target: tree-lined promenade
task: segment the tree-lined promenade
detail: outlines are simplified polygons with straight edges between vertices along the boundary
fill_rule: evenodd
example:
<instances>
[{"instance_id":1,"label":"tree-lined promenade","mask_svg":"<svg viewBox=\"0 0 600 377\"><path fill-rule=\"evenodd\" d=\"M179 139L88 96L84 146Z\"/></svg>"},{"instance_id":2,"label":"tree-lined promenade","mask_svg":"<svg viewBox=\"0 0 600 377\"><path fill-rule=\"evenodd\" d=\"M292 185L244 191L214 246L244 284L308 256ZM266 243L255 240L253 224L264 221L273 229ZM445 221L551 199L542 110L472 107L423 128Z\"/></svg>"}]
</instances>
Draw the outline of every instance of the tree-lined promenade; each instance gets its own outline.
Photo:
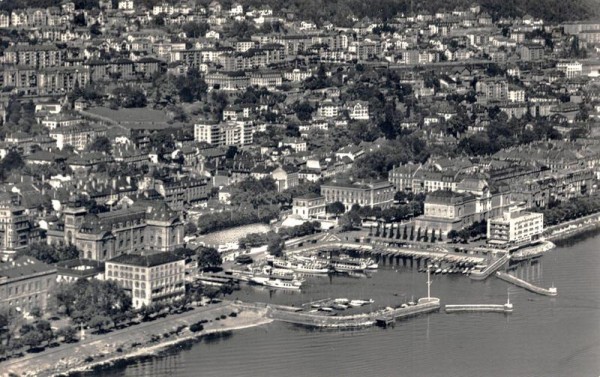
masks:
<instances>
[{"instance_id":1,"label":"tree-lined promenade","mask_svg":"<svg viewBox=\"0 0 600 377\"><path fill-rule=\"evenodd\" d=\"M189 311L160 318L123 329L118 329L99 334L87 333L84 339L74 343L64 344L35 353L26 353L23 357L16 359L11 359L0 362L0 369L4 373L13 373L20 376L23 371L41 377L55 375L72 370L84 368L96 363L114 362L119 359L153 353L155 349L159 349L167 345L193 339L203 335L263 324L269 321L260 310L238 305L232 302L226 301L202 307L196 307ZM202 321L202 330L194 332L189 327Z\"/></svg>"}]
</instances>

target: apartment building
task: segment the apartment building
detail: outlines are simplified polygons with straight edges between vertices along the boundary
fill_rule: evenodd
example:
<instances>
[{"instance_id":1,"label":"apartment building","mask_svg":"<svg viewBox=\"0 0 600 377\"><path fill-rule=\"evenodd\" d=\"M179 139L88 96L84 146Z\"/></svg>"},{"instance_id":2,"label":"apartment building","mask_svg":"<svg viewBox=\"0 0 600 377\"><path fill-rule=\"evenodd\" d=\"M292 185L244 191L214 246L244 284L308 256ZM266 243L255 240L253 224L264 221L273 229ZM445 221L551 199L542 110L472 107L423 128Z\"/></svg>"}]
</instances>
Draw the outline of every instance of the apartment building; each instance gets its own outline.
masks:
<instances>
[{"instance_id":1,"label":"apartment building","mask_svg":"<svg viewBox=\"0 0 600 377\"><path fill-rule=\"evenodd\" d=\"M251 144L253 141L254 128L252 122L242 121L214 122L215 121L203 121L194 125L194 137L196 141L205 142L214 146L226 146L235 145L237 146Z\"/></svg>"},{"instance_id":2,"label":"apartment building","mask_svg":"<svg viewBox=\"0 0 600 377\"><path fill-rule=\"evenodd\" d=\"M11 254L18 250L27 247L29 243L30 223L25 211L25 207L16 206L9 204L3 204L0 208L0 252Z\"/></svg>"},{"instance_id":3,"label":"apartment building","mask_svg":"<svg viewBox=\"0 0 600 377\"><path fill-rule=\"evenodd\" d=\"M156 302L168 302L182 298L185 293L185 259L168 252L161 252L147 255L131 254L123 254L106 262L106 279L114 281L118 284L131 296L133 307L138 309Z\"/></svg>"}]
</instances>

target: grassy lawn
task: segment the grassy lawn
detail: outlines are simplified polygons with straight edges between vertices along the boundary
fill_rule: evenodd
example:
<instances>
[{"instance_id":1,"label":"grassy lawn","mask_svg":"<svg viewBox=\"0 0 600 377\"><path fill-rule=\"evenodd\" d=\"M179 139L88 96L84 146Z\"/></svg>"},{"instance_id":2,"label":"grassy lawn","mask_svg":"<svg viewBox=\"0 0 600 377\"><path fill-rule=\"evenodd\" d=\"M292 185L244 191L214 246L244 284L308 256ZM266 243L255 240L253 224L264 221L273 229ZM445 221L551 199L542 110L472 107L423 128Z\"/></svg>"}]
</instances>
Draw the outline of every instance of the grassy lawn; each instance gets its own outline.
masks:
<instances>
[{"instance_id":1,"label":"grassy lawn","mask_svg":"<svg viewBox=\"0 0 600 377\"><path fill-rule=\"evenodd\" d=\"M150 108L130 108L126 109L124 108L115 110L105 107L95 107L87 110L88 112L112 119L117 122L147 122L164 123L169 119L164 111Z\"/></svg>"}]
</instances>

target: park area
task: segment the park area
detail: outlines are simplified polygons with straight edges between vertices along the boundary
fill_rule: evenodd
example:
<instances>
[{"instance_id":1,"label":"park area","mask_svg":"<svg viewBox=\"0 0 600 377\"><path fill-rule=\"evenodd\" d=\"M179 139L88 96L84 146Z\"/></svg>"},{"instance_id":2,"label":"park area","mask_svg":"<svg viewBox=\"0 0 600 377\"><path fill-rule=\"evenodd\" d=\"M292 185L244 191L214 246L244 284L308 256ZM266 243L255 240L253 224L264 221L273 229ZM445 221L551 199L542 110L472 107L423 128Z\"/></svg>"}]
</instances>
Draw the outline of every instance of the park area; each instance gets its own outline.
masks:
<instances>
[{"instance_id":1,"label":"park area","mask_svg":"<svg viewBox=\"0 0 600 377\"><path fill-rule=\"evenodd\" d=\"M203 243L207 246L216 247L230 243L238 242L242 238L251 233L266 233L271 229L268 225L260 223L252 224L223 230L209 233L209 234L198 236L194 242L198 244Z\"/></svg>"}]
</instances>

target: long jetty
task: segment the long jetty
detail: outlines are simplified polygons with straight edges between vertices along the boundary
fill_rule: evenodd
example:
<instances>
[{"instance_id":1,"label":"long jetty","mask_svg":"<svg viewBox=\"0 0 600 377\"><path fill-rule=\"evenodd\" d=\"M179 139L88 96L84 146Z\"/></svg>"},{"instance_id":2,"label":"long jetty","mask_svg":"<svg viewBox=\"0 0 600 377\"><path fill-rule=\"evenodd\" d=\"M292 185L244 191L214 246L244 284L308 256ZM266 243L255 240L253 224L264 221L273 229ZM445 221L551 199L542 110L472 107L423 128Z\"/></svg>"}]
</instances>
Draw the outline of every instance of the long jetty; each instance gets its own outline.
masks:
<instances>
[{"instance_id":1,"label":"long jetty","mask_svg":"<svg viewBox=\"0 0 600 377\"><path fill-rule=\"evenodd\" d=\"M539 287L528 282L518 278L505 272L497 271L496 276L502 280L506 281L520 287L535 293L548 296L557 296L557 290L555 287L545 288Z\"/></svg>"},{"instance_id":2,"label":"long jetty","mask_svg":"<svg viewBox=\"0 0 600 377\"><path fill-rule=\"evenodd\" d=\"M507 252L506 254L492 262L480 271L471 271L470 278L474 280L484 280L504 265L511 258Z\"/></svg>"},{"instance_id":3,"label":"long jetty","mask_svg":"<svg viewBox=\"0 0 600 377\"><path fill-rule=\"evenodd\" d=\"M485 304L463 305L464 304L456 305L445 305L445 310L447 313L458 312L492 312L511 313L513 310L513 306L510 302L505 304Z\"/></svg>"},{"instance_id":4,"label":"long jetty","mask_svg":"<svg viewBox=\"0 0 600 377\"><path fill-rule=\"evenodd\" d=\"M353 315L341 316L331 316L320 314L283 310L280 308L269 306L268 317L275 320L300 325L314 327L340 329L372 326L383 318L394 320L410 317L439 310L440 306L440 301L436 298L421 298L417 304L398 308L388 308L373 312Z\"/></svg>"}]
</instances>

